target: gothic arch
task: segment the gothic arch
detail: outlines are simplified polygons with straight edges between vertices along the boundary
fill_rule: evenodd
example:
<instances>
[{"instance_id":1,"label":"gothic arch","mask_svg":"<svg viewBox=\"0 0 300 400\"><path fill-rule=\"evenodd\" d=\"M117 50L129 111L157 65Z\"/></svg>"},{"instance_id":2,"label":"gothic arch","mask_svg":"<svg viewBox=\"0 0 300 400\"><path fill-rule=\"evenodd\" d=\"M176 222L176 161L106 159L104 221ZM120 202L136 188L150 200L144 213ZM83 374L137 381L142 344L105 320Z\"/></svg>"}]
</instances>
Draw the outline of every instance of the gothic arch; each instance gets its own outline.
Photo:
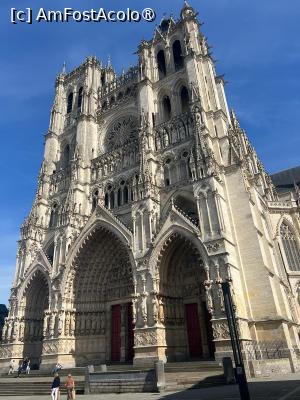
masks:
<instances>
[{"instance_id":1,"label":"gothic arch","mask_svg":"<svg viewBox=\"0 0 300 400\"><path fill-rule=\"evenodd\" d=\"M282 223L286 223L290 228L291 230L295 232L296 231L296 227L294 225L292 220L290 216L286 215L281 215L281 216L276 226L274 239L280 237L280 228L282 224Z\"/></svg>"},{"instance_id":2,"label":"gothic arch","mask_svg":"<svg viewBox=\"0 0 300 400\"><path fill-rule=\"evenodd\" d=\"M172 238L176 236L180 236L183 240L190 241L190 242L200 255L205 265L209 265L209 257L206 249L199 237L196 236L196 232L191 229L189 229L185 226L181 226L178 224L173 224L168 227L166 231L162 228L155 240L153 244L154 249L150 257L149 262L149 266L152 276L155 277L159 263L160 256L163 249L168 241L172 240Z\"/></svg>"},{"instance_id":3,"label":"gothic arch","mask_svg":"<svg viewBox=\"0 0 300 400\"><path fill-rule=\"evenodd\" d=\"M166 50L161 47L156 49L156 61L157 65L158 75L159 80L164 78L167 74L167 64L165 51Z\"/></svg>"},{"instance_id":4,"label":"gothic arch","mask_svg":"<svg viewBox=\"0 0 300 400\"><path fill-rule=\"evenodd\" d=\"M199 244L199 240L194 241L194 236L186 232L180 227L172 228L163 236L157 246L159 250L155 257L156 263L153 273L158 299L159 320L164 329L165 339L165 356L168 361L176 361L198 357L213 357L215 351L212 332L211 316L209 316L209 307L205 290L203 285L206 278L207 261L202 248Z\"/></svg>"},{"instance_id":5,"label":"gothic arch","mask_svg":"<svg viewBox=\"0 0 300 400\"><path fill-rule=\"evenodd\" d=\"M131 302L134 291L135 271L135 265L132 253L127 241L108 221L96 221L77 245L77 251L69 261L64 278L63 288L64 294L64 307L69 322L66 323L68 333L71 328L75 346L74 359L76 365L82 365L94 359L99 363L107 360L118 361L133 358L133 333L132 318L129 319L132 307ZM125 327L125 331L120 329L121 324ZM124 350L122 354L121 345ZM117 323L117 333L115 329Z\"/></svg>"},{"instance_id":6,"label":"gothic arch","mask_svg":"<svg viewBox=\"0 0 300 400\"><path fill-rule=\"evenodd\" d=\"M64 279L65 284L61 286L65 287L65 297L67 298L69 293L68 292L74 278L74 273L78 269L78 265L90 263L89 262L95 263L93 267L97 268L96 264L106 263L105 265L106 269L102 271L98 271L102 274L99 279L99 286L101 282L105 282L107 276L110 272L109 265L109 258L111 258L111 267L114 267L113 259L116 254L117 250L121 251L125 259L125 253L128 260L132 267L132 273L134 273L134 264L132 252L130 251L129 247L111 227L105 223L100 224L95 224L94 228L86 235L74 257L70 266L66 271ZM88 256L84 262L84 260L87 249L88 249L91 260ZM97 251L98 256L101 252L101 257L95 258L93 254ZM89 280L88 271L87 272L85 279L91 283L94 283Z\"/></svg>"},{"instance_id":7,"label":"gothic arch","mask_svg":"<svg viewBox=\"0 0 300 400\"><path fill-rule=\"evenodd\" d=\"M286 269L288 269L291 273L300 271L300 245L299 240L297 236L297 231L293 224L285 218L282 218L277 227L277 240L279 245L279 249L282 259L284 265Z\"/></svg>"},{"instance_id":8,"label":"gothic arch","mask_svg":"<svg viewBox=\"0 0 300 400\"><path fill-rule=\"evenodd\" d=\"M119 113L113 113L105 118L104 125L103 124L104 131L107 131L108 128L116 123L120 119L132 116L133 117L137 119L139 118L139 115L136 109L132 107L121 110L117 112Z\"/></svg>"},{"instance_id":9,"label":"gothic arch","mask_svg":"<svg viewBox=\"0 0 300 400\"><path fill-rule=\"evenodd\" d=\"M67 281L71 270L76 259L76 258L85 244L92 236L95 231L101 228L113 233L120 241L125 246L129 249L131 249L132 243L132 233L118 220L111 214L109 213L108 217L104 216L109 212L98 205L96 209L85 226L78 237L73 244L67 256L66 263L66 267L62 281L62 287L66 287ZM130 258L133 266L134 264L134 260L131 250L130 253Z\"/></svg>"},{"instance_id":10,"label":"gothic arch","mask_svg":"<svg viewBox=\"0 0 300 400\"><path fill-rule=\"evenodd\" d=\"M50 299L51 283L50 277L49 275L49 271L47 267L41 263L34 263L30 268L27 273L27 275L21 285L18 291L18 303L20 304L21 301L24 296L24 294L37 274L42 274L42 275L45 279L47 282L49 289L49 297Z\"/></svg>"},{"instance_id":11,"label":"gothic arch","mask_svg":"<svg viewBox=\"0 0 300 400\"><path fill-rule=\"evenodd\" d=\"M177 189L170 191L164 203L164 205L161 210L161 215L164 216L165 216L168 211L169 208L173 198L174 201L178 196L184 196L194 200L195 202L196 200L193 193L193 192L180 188L178 189L177 187Z\"/></svg>"},{"instance_id":12,"label":"gothic arch","mask_svg":"<svg viewBox=\"0 0 300 400\"><path fill-rule=\"evenodd\" d=\"M39 365L43 344L43 332L45 313L48 310L50 302L50 290L51 286L49 276L38 265L25 282L23 287L20 293L21 297L19 305L19 320L18 339L24 344L23 349L23 357L29 357L31 361L31 365Z\"/></svg>"}]
</instances>

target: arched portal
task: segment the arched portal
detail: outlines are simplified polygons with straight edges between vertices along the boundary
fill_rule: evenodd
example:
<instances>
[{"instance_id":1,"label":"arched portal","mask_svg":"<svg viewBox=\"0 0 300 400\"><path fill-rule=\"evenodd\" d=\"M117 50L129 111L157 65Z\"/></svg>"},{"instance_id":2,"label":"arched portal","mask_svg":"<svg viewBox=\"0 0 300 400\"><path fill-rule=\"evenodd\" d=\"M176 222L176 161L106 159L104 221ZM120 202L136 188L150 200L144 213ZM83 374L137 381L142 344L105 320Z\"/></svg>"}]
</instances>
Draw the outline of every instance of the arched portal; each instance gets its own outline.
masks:
<instances>
[{"instance_id":1,"label":"arched portal","mask_svg":"<svg viewBox=\"0 0 300 400\"><path fill-rule=\"evenodd\" d=\"M159 307L161 319L165 328L166 350L165 354L168 361L174 361L197 358L212 358L214 354L212 331L210 317L207 310L203 283L205 279L204 267L203 262L199 254L190 241L179 235L174 235L167 242L162 251L159 264Z\"/></svg>"},{"instance_id":2,"label":"arched portal","mask_svg":"<svg viewBox=\"0 0 300 400\"><path fill-rule=\"evenodd\" d=\"M45 276L41 271L37 271L24 291L22 304L24 308L24 315L20 323L19 338L24 344L23 356L29 358L31 362L31 366L34 367L34 365L39 366L41 359L43 340L43 332L44 314L49 306L49 288L47 280Z\"/></svg>"},{"instance_id":3,"label":"arched portal","mask_svg":"<svg viewBox=\"0 0 300 400\"><path fill-rule=\"evenodd\" d=\"M75 261L75 270L72 275L73 309L75 313L75 359L76 365L85 365L90 362L94 363L129 361L133 359L133 330L131 297L134 291L132 263L128 248L111 230L99 227L85 243Z\"/></svg>"}]
</instances>

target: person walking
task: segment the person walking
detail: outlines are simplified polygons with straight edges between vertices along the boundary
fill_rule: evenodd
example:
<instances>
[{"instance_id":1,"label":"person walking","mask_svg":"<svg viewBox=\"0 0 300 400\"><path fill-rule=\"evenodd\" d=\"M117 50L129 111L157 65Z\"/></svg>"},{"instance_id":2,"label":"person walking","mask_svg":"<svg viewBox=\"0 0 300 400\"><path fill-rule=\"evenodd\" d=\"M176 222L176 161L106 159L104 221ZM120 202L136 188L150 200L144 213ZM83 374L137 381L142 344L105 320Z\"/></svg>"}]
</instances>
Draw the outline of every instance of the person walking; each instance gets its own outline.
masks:
<instances>
[{"instance_id":1,"label":"person walking","mask_svg":"<svg viewBox=\"0 0 300 400\"><path fill-rule=\"evenodd\" d=\"M75 398L75 384L74 379L73 379L71 374L68 374L67 379L65 383L65 386L67 390L67 400L74 400Z\"/></svg>"},{"instance_id":2,"label":"person walking","mask_svg":"<svg viewBox=\"0 0 300 400\"><path fill-rule=\"evenodd\" d=\"M15 366L14 364L15 360L12 360L9 366L8 376L9 375L10 375L14 373Z\"/></svg>"},{"instance_id":3,"label":"person walking","mask_svg":"<svg viewBox=\"0 0 300 400\"><path fill-rule=\"evenodd\" d=\"M58 363L56 363L56 364L52 371L54 374L62 369L62 365Z\"/></svg>"},{"instance_id":4,"label":"person walking","mask_svg":"<svg viewBox=\"0 0 300 400\"><path fill-rule=\"evenodd\" d=\"M59 374L57 373L55 373L51 388L51 392L52 400L58 400L59 398L60 380Z\"/></svg>"},{"instance_id":5,"label":"person walking","mask_svg":"<svg viewBox=\"0 0 300 400\"><path fill-rule=\"evenodd\" d=\"M23 361L22 368L22 372L23 370L24 374L26 374L27 368L27 367L29 360L27 356Z\"/></svg>"},{"instance_id":6,"label":"person walking","mask_svg":"<svg viewBox=\"0 0 300 400\"><path fill-rule=\"evenodd\" d=\"M28 359L28 362L26 368L26 374L29 374L30 372L30 368L31 370L30 365L30 359Z\"/></svg>"},{"instance_id":7,"label":"person walking","mask_svg":"<svg viewBox=\"0 0 300 400\"><path fill-rule=\"evenodd\" d=\"M20 360L19 365L17 373L17 377L20 377L20 375L22 372L23 365L23 361L21 361Z\"/></svg>"}]
</instances>

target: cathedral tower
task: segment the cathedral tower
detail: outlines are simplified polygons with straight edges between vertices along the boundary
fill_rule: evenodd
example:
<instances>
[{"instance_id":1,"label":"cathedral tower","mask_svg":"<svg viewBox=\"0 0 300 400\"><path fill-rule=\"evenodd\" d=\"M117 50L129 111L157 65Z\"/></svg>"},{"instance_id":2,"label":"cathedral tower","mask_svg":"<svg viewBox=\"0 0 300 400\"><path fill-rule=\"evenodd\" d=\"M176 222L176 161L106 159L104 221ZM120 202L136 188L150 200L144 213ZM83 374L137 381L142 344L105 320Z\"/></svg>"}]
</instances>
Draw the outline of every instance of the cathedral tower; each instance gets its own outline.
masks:
<instances>
[{"instance_id":1,"label":"cathedral tower","mask_svg":"<svg viewBox=\"0 0 300 400\"><path fill-rule=\"evenodd\" d=\"M39 175L37 192L30 212L21 229L15 277L11 293L9 314L3 332L3 340L0 350L0 365L5 366L13 359L17 360L27 356L43 367L59 362L66 366L129 361L142 365L158 360L173 361L195 358L220 359L230 353L230 341L221 288L222 280L231 281L242 348L249 367L254 364L253 351L280 342L290 369L296 369L295 349L299 350L299 306L298 302L300 261L299 242L299 205L293 195L283 200L276 191L233 111L229 112L225 95L223 77L217 74L211 52L192 7L185 1L179 20L163 18L150 41L143 40L138 47L138 64L120 75L116 75L110 60L106 67L94 57L89 57L76 69L68 73L64 70L57 77L48 133L45 137L45 154Z\"/></svg>"}]
</instances>

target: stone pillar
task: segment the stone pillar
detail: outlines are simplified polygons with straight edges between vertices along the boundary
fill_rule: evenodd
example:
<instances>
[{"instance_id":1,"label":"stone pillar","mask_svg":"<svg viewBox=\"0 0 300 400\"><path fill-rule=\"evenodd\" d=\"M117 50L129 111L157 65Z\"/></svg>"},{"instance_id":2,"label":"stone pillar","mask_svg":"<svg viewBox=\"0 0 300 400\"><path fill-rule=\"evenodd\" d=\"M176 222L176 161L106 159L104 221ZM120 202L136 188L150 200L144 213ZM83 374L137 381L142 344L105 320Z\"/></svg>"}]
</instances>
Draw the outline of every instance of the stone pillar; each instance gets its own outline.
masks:
<instances>
[{"instance_id":1,"label":"stone pillar","mask_svg":"<svg viewBox=\"0 0 300 400\"><path fill-rule=\"evenodd\" d=\"M160 326L156 326L154 327L136 328L134 332L134 348L135 356L133 361L134 365L141 366L148 365L153 368L155 362L159 360L166 362L165 350L166 346L165 339L165 331L164 327Z\"/></svg>"}]
</instances>

